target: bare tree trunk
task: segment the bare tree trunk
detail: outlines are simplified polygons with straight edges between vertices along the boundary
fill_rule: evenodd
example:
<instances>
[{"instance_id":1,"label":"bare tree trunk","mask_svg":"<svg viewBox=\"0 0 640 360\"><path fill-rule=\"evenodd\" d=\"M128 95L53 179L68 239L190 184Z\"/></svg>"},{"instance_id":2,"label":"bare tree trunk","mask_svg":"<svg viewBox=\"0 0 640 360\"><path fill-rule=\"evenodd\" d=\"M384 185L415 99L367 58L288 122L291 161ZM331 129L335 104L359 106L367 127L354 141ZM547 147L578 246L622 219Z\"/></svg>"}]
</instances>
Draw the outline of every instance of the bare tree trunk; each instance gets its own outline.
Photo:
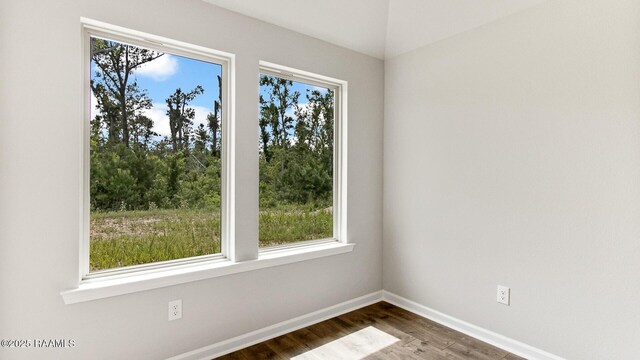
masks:
<instances>
[{"instance_id":1,"label":"bare tree trunk","mask_svg":"<svg viewBox=\"0 0 640 360\"><path fill-rule=\"evenodd\" d=\"M126 100L126 95L124 91L122 91L121 94L121 100L120 98L121 106L121 120L122 134L122 138L123 142L126 147L129 147L129 133L127 117Z\"/></svg>"},{"instance_id":2,"label":"bare tree trunk","mask_svg":"<svg viewBox=\"0 0 640 360\"><path fill-rule=\"evenodd\" d=\"M214 121L213 121L211 130L212 132L212 144L211 148L212 154L213 156L217 156L218 152L217 137L217 132L219 127L218 124L218 120L219 106L218 101L214 102Z\"/></svg>"}]
</instances>

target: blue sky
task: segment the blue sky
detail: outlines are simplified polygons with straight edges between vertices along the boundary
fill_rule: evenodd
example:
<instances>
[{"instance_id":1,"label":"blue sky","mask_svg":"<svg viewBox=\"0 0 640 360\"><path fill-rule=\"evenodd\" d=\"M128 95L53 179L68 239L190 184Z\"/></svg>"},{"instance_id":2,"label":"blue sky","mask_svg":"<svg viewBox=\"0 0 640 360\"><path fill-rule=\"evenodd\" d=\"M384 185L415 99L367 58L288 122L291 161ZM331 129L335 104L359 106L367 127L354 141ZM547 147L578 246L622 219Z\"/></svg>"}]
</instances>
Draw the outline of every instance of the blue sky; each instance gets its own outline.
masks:
<instances>
[{"instance_id":1,"label":"blue sky","mask_svg":"<svg viewBox=\"0 0 640 360\"><path fill-rule=\"evenodd\" d=\"M203 94L195 98L191 105L203 107L213 111L213 101L218 100L219 94L217 76L221 75L221 66L219 65L169 54L165 54L164 56L153 61L146 67L144 66L135 72L136 78L140 87L147 90L150 97L154 103L161 103L178 88L180 88L187 93L198 85L201 85L205 90Z\"/></svg>"},{"instance_id":2,"label":"blue sky","mask_svg":"<svg viewBox=\"0 0 640 360\"><path fill-rule=\"evenodd\" d=\"M145 89L153 104L152 108L145 111L145 115L154 121L154 131L162 136L170 136L169 121L167 115L166 99L179 88L186 92L190 91L200 84L204 89L204 93L198 96L190 103L190 107L194 108L196 115L193 123L196 127L201 123L206 124L206 116L213 111L213 102L219 98L219 92L217 76L222 74L220 65L187 58L171 54L166 54L145 64L133 71L134 78L138 83L140 89ZM92 95L92 119L95 114L95 99ZM95 74L96 67L92 64L92 78Z\"/></svg>"},{"instance_id":3,"label":"blue sky","mask_svg":"<svg viewBox=\"0 0 640 360\"><path fill-rule=\"evenodd\" d=\"M328 90L328 89L307 84L299 82L293 81L293 85L289 88L291 92L298 91L300 94L299 100L299 105L303 105L307 103L306 95L307 91L318 90L324 95ZM260 87L260 93L267 101L269 98L269 94L266 87Z\"/></svg>"},{"instance_id":4,"label":"blue sky","mask_svg":"<svg viewBox=\"0 0 640 360\"><path fill-rule=\"evenodd\" d=\"M154 131L162 136L170 136L169 123L167 115L166 98L175 92L178 87L187 92L199 85L205 89L204 93L196 97L190 104L196 114L194 121L195 128L201 123L206 124L206 116L213 111L213 103L219 96L217 76L221 75L221 66L216 64L187 58L171 54L166 54L134 70L133 74L141 89L145 89L153 104L152 108L145 111L145 115L154 121ZM327 89L317 87L297 82L293 82L292 91L300 91L299 104L303 107L307 102L305 95L308 90L319 90L326 93ZM95 99L92 95L92 119L95 114ZM260 93L268 99L266 89L261 88ZM92 64L92 78L96 69ZM289 109L289 114L293 116L293 109ZM256 79L256 87L259 83L259 79ZM255 109L259 107L258 102Z\"/></svg>"},{"instance_id":5,"label":"blue sky","mask_svg":"<svg viewBox=\"0 0 640 360\"><path fill-rule=\"evenodd\" d=\"M194 126L197 127L201 123L206 125L206 116L213 111L213 103L219 96L217 76L221 74L221 65L214 64L170 54L166 54L161 57L146 64L134 72L140 88L146 89L153 103L153 108L147 111L146 115L154 121L154 131L162 136L170 136L169 123L167 115L166 99L179 88L186 92L190 91L200 84L204 89L204 93L196 97L189 105L195 110Z\"/></svg>"},{"instance_id":6,"label":"blue sky","mask_svg":"<svg viewBox=\"0 0 640 360\"><path fill-rule=\"evenodd\" d=\"M308 103L308 99L306 97L307 91L311 91L316 90L320 91L324 95L328 90L328 89L307 84L299 82L294 81L290 89L291 94L297 90L300 94L298 101L299 106L304 107ZM260 86L260 95L262 95L265 100L269 101L269 88L265 86ZM287 112L288 115L294 117L294 109L290 108Z\"/></svg>"}]
</instances>

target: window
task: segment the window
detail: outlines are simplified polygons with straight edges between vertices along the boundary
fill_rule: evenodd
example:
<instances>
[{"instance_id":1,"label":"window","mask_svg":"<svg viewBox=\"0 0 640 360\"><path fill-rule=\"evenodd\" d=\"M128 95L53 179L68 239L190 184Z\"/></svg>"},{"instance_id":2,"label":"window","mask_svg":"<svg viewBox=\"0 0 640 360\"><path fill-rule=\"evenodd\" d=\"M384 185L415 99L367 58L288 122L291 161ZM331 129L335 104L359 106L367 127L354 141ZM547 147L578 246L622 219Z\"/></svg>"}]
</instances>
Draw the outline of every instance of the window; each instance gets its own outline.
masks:
<instances>
[{"instance_id":1,"label":"window","mask_svg":"<svg viewBox=\"0 0 640 360\"><path fill-rule=\"evenodd\" d=\"M291 69L263 63L260 75L259 126L259 244L261 248L295 244L304 244L321 240L333 241L340 238L339 224L341 172L337 166L341 148L335 145L340 136L340 125L339 105L341 84L323 79L315 75Z\"/></svg>"},{"instance_id":2,"label":"window","mask_svg":"<svg viewBox=\"0 0 640 360\"><path fill-rule=\"evenodd\" d=\"M259 116L260 143L247 147L246 143L233 141L239 135L234 135L234 77L235 55L184 43L83 18L83 116L82 187L79 276L78 287L60 292L66 304L74 303L350 252L356 244L348 243L346 234L347 82L261 61ZM234 170L243 159L236 159L236 153L254 152L259 147L259 203L235 203L236 182L246 182ZM237 228L255 223L254 210L259 210L259 237L235 236ZM249 99L256 94L239 94Z\"/></svg>"},{"instance_id":3,"label":"window","mask_svg":"<svg viewBox=\"0 0 640 360\"><path fill-rule=\"evenodd\" d=\"M136 36L133 32L123 33L85 25L85 90L87 95L85 125L85 180L84 197L85 207L84 252L81 263L83 278L224 257L227 245L224 206L228 201L225 197L228 77L229 59L224 54L175 42L157 41Z\"/></svg>"}]
</instances>

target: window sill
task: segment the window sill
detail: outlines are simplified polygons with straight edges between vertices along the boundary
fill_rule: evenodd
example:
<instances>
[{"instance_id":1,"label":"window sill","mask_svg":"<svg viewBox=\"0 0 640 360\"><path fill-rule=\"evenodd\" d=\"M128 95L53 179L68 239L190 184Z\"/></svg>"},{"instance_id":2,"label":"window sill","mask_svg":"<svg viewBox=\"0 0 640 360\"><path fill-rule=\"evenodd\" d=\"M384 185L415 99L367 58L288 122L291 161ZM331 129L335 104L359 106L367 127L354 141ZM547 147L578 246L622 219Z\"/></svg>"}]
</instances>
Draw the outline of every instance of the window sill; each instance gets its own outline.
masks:
<instances>
[{"instance_id":1,"label":"window sill","mask_svg":"<svg viewBox=\"0 0 640 360\"><path fill-rule=\"evenodd\" d=\"M239 262L233 262L229 260L218 260L176 268L172 268L135 274L125 277L82 280L77 288L60 292L65 304L72 304L154 289L238 273L250 271L344 253L351 252L356 244L332 242L275 251L261 252L258 259Z\"/></svg>"}]
</instances>

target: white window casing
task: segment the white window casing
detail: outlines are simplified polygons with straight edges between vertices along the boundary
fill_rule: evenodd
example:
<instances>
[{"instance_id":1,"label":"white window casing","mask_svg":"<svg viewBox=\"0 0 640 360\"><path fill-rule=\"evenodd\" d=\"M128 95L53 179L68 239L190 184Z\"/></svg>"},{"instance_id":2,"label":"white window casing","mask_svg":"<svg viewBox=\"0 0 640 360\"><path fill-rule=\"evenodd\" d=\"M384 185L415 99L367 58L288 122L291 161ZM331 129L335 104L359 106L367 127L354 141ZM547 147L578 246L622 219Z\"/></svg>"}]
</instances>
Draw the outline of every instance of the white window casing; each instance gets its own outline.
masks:
<instances>
[{"instance_id":1,"label":"white window casing","mask_svg":"<svg viewBox=\"0 0 640 360\"><path fill-rule=\"evenodd\" d=\"M347 216L347 82L263 61L258 64L261 72L335 90L333 205L333 239L309 241L271 248L261 249L257 259L242 261L235 256L234 230L236 226L233 194L235 181L235 124L234 120L235 98L235 55L116 26L81 17L82 45L82 130L81 168L80 241L78 283L76 287L60 291L66 304L88 301L238 273L350 252L356 246L348 241ZM99 271L89 273L90 175L90 124L90 36L103 38L221 65L222 69L222 118L221 241L221 253ZM258 248L258 238L254 245Z\"/></svg>"}]
</instances>

